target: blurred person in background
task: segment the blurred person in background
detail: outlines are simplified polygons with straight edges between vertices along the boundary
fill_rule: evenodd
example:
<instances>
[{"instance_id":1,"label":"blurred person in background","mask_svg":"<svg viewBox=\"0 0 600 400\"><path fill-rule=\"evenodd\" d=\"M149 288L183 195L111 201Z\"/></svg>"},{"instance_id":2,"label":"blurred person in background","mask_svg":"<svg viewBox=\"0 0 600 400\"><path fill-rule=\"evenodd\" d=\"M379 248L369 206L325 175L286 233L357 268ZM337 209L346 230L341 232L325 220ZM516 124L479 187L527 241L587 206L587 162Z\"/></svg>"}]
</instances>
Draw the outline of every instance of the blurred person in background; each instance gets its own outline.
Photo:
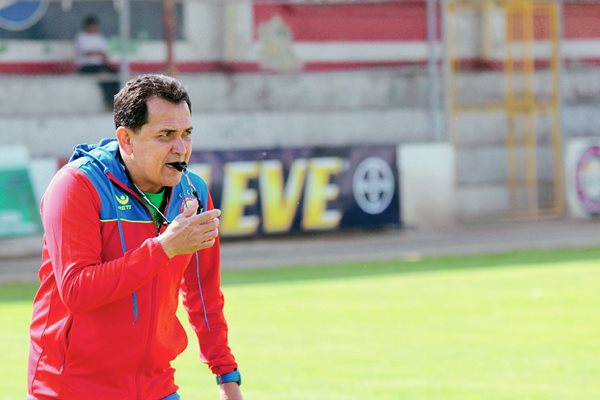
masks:
<instances>
[{"instance_id":1,"label":"blurred person in background","mask_svg":"<svg viewBox=\"0 0 600 400\"><path fill-rule=\"evenodd\" d=\"M179 292L200 346L200 357L216 376L221 400L242 400L238 366L228 344L228 327L223 313L224 301L220 283L220 248L218 230L220 210L215 209L205 181L185 168L192 152L191 102L185 88L175 79L161 75L143 75L129 81L115 98L115 138L105 139L95 145L84 144L77 146L68 164L55 175L41 201L41 215L44 228L42 263L39 271L40 287L34 299L28 373L28 399L44 400L113 399L179 399L171 361L186 348L188 339L176 314Z\"/></svg>"},{"instance_id":2,"label":"blurred person in background","mask_svg":"<svg viewBox=\"0 0 600 400\"><path fill-rule=\"evenodd\" d=\"M107 109L112 110L114 95L119 91L119 82L115 74L119 71L111 65L108 54L108 44L107 40L100 30L100 20L94 15L90 15L84 19L81 31L77 33L75 40L75 56L74 63L79 73L86 74L102 74L99 81L103 96L103 100Z\"/></svg>"},{"instance_id":3,"label":"blurred person in background","mask_svg":"<svg viewBox=\"0 0 600 400\"><path fill-rule=\"evenodd\" d=\"M79 72L84 73L95 73L104 72L115 73L118 71L110 65L108 54L108 43L105 37L101 32L99 19L94 15L90 15L85 18L82 25L82 30L77 33L75 40L75 64Z\"/></svg>"}]
</instances>

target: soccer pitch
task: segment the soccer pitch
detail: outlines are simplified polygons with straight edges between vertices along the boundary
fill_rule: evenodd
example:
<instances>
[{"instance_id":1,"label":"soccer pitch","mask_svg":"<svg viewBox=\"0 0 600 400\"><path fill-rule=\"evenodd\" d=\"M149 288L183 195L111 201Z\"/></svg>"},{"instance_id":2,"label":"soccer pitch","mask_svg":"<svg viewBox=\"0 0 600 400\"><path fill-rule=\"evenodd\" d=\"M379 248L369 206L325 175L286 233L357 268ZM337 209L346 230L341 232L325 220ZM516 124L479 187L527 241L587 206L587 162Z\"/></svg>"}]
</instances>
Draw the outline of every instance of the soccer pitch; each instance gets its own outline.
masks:
<instances>
[{"instance_id":1,"label":"soccer pitch","mask_svg":"<svg viewBox=\"0 0 600 400\"><path fill-rule=\"evenodd\" d=\"M478 256L452 257L263 270L224 271L223 278L231 342L243 375L243 391L247 399L316 399L473 400L600 399L600 249L534 251ZM0 285L0 341L3 347L0 365L0 400L25 398L28 329L34 285ZM199 362L195 337L188 331L190 346L174 363L182 399L218 399L216 383L206 367Z\"/></svg>"}]
</instances>

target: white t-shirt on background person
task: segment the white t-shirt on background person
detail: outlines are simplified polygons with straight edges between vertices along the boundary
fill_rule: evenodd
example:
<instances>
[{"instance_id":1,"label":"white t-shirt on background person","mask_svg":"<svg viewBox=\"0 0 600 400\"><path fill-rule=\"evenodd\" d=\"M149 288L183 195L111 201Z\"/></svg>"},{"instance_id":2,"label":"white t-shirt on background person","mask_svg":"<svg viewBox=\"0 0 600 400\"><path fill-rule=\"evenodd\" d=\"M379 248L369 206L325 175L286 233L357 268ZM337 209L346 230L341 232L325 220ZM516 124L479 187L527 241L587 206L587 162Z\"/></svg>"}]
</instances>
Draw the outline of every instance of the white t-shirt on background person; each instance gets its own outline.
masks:
<instances>
[{"instance_id":1,"label":"white t-shirt on background person","mask_svg":"<svg viewBox=\"0 0 600 400\"><path fill-rule=\"evenodd\" d=\"M97 32L93 33L82 31L77 34L75 41L75 55L74 62L76 67L79 68L83 66L94 65L104 65L108 62L107 58L108 50L108 43L106 39L102 34Z\"/></svg>"}]
</instances>

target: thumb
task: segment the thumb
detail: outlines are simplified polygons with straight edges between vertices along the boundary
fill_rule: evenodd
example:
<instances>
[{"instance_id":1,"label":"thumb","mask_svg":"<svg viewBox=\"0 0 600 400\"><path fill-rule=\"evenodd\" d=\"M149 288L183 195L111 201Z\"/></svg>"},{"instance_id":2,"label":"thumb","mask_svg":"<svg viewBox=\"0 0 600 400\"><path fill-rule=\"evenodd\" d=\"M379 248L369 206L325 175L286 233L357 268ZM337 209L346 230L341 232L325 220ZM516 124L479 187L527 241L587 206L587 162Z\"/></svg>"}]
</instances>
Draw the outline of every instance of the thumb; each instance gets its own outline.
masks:
<instances>
[{"instance_id":1,"label":"thumb","mask_svg":"<svg viewBox=\"0 0 600 400\"><path fill-rule=\"evenodd\" d=\"M186 200L184 205L184 209L182 213L180 214L184 217L190 217L194 215L198 207L198 203L196 199L192 199L194 200Z\"/></svg>"}]
</instances>

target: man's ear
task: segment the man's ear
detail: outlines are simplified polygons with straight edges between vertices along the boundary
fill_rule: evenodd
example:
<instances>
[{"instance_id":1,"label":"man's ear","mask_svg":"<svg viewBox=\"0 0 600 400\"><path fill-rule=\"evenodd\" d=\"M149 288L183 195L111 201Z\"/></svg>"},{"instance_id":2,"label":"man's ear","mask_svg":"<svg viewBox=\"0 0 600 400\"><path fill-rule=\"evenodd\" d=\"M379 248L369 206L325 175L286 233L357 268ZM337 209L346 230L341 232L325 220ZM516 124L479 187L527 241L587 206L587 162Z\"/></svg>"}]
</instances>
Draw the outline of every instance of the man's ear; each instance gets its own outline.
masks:
<instances>
[{"instance_id":1,"label":"man's ear","mask_svg":"<svg viewBox=\"0 0 600 400\"><path fill-rule=\"evenodd\" d=\"M123 126L119 126L116 131L116 137L122 150L128 155L132 154L133 150L132 136L134 133L129 129Z\"/></svg>"}]
</instances>

